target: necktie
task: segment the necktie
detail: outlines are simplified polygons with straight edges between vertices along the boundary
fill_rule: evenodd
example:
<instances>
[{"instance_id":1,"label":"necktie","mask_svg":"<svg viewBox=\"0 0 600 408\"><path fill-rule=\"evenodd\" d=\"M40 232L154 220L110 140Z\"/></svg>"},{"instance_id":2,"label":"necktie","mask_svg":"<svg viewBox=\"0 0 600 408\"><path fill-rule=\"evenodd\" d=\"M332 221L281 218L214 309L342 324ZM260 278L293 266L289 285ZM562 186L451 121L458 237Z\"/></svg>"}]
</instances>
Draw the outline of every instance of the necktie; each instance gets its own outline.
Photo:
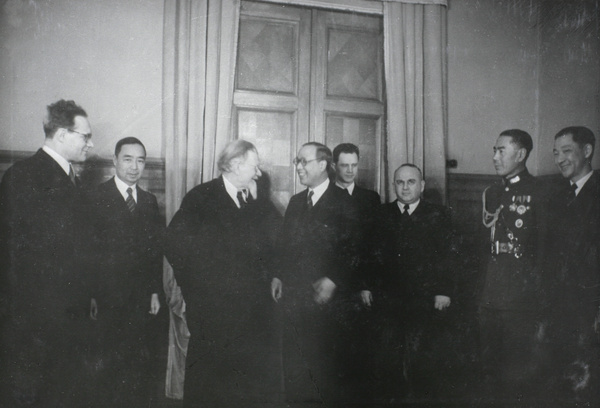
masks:
<instances>
[{"instance_id":1,"label":"necktie","mask_svg":"<svg viewBox=\"0 0 600 408\"><path fill-rule=\"evenodd\" d=\"M570 203L576 198L576 194L577 184L573 183L572 185L571 183L567 194L567 202Z\"/></svg>"},{"instance_id":2,"label":"necktie","mask_svg":"<svg viewBox=\"0 0 600 408\"><path fill-rule=\"evenodd\" d=\"M246 197L245 190L240 190L237 192L237 196L236 196L241 209L245 208L248 204Z\"/></svg>"},{"instance_id":3,"label":"necktie","mask_svg":"<svg viewBox=\"0 0 600 408\"><path fill-rule=\"evenodd\" d=\"M76 179L75 174L73 168L71 164L69 164L69 177L73 185L76 185Z\"/></svg>"},{"instance_id":4,"label":"necktie","mask_svg":"<svg viewBox=\"0 0 600 408\"><path fill-rule=\"evenodd\" d=\"M134 213L136 208L136 203L132 195L132 189L130 186L126 191L128 195L126 199L126 203L128 208L131 213Z\"/></svg>"},{"instance_id":5,"label":"necktie","mask_svg":"<svg viewBox=\"0 0 600 408\"><path fill-rule=\"evenodd\" d=\"M410 207L409 204L404 204L403 209L402 215L402 219L406 219L405 220L410 218L410 215L408 211Z\"/></svg>"},{"instance_id":6,"label":"necktie","mask_svg":"<svg viewBox=\"0 0 600 408\"><path fill-rule=\"evenodd\" d=\"M307 198L307 209L309 210L313 208L312 196L314 195L314 191L310 190L308 193Z\"/></svg>"}]
</instances>

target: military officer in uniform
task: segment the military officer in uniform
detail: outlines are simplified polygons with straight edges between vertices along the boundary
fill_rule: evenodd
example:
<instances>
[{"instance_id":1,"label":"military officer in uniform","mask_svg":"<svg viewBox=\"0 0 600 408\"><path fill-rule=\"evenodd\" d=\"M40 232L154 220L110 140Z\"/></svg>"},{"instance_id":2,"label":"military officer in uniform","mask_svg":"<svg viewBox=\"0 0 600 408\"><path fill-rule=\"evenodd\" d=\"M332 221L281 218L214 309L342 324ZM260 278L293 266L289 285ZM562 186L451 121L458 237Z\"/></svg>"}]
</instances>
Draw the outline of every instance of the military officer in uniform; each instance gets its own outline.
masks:
<instances>
[{"instance_id":1,"label":"military officer in uniform","mask_svg":"<svg viewBox=\"0 0 600 408\"><path fill-rule=\"evenodd\" d=\"M526 162L533 147L531 136L523 130L511 129L502 132L496 141L493 159L496 173L502 178L483 192L483 223L488 244L482 262L483 270L480 288L479 307L480 338L482 367L488 396L512 399L527 398L533 388L533 379L538 365L534 356L536 339L540 334L539 318L542 307L540 297L541 273L538 264L541 258L541 201L539 185L527 169Z\"/></svg>"}]
</instances>

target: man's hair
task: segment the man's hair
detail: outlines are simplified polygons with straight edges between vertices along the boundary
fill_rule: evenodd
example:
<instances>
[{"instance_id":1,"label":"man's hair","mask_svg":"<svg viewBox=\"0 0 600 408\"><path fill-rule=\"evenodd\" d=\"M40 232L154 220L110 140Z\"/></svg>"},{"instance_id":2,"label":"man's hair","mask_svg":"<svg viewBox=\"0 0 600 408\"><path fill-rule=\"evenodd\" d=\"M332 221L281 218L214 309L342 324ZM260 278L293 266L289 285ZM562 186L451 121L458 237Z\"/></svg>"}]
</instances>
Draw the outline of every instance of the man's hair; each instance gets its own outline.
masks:
<instances>
[{"instance_id":1,"label":"man's hair","mask_svg":"<svg viewBox=\"0 0 600 408\"><path fill-rule=\"evenodd\" d=\"M356 154L358 159L359 158L360 158L359 148L355 145L351 143L341 143L334 148L333 153L333 162L336 163L338 162L340 154L342 153L351 154Z\"/></svg>"},{"instance_id":2,"label":"man's hair","mask_svg":"<svg viewBox=\"0 0 600 408\"><path fill-rule=\"evenodd\" d=\"M77 116L87 117L87 114L84 109L79 106L72 100L66 101L62 99L47 106L47 113L43 123L43 127L46 138L52 138L58 129L62 128L69 129L74 126L74 118Z\"/></svg>"},{"instance_id":3,"label":"man's hair","mask_svg":"<svg viewBox=\"0 0 600 408\"><path fill-rule=\"evenodd\" d=\"M404 167L408 167L413 168L417 170L421 178L422 179L423 179L423 175L422 171L417 165L410 163L405 163L401 165L395 170L394 175L395 177L395 173Z\"/></svg>"},{"instance_id":4,"label":"man's hair","mask_svg":"<svg viewBox=\"0 0 600 408\"><path fill-rule=\"evenodd\" d=\"M237 139L229 143L223 150L220 155L217 163L218 167L221 172L231 172L231 164L232 160L242 157L246 158L249 151L253 151L258 154L256 147L251 143L245 140L241 139Z\"/></svg>"},{"instance_id":5,"label":"man's hair","mask_svg":"<svg viewBox=\"0 0 600 408\"><path fill-rule=\"evenodd\" d=\"M518 129L509 129L501 132L499 136L508 136L512 138L512 142L520 148L526 148L526 153L525 160L527 160L533 148L533 142L531 136L525 131Z\"/></svg>"},{"instance_id":6,"label":"man's hair","mask_svg":"<svg viewBox=\"0 0 600 408\"><path fill-rule=\"evenodd\" d=\"M335 175L335 171L332 166L333 158L331 150L326 146L320 143L316 142L308 142L302 145L304 146L312 146L316 147L316 159L320 161L324 160L327 162L327 166L326 170L329 178L331 178Z\"/></svg>"},{"instance_id":7,"label":"man's hair","mask_svg":"<svg viewBox=\"0 0 600 408\"><path fill-rule=\"evenodd\" d=\"M563 136L571 135L574 142L578 144L580 148L583 148L586 144L590 144L592 147L592 153L589 159L592 159L595 148L595 135L589 128L581 126L570 126L572 127L567 127L559 131L555 136L555 140Z\"/></svg>"},{"instance_id":8,"label":"man's hair","mask_svg":"<svg viewBox=\"0 0 600 408\"><path fill-rule=\"evenodd\" d=\"M123 145L136 144L142 146L142 147L144 151L144 156L146 156L146 149L143 143L138 139L134 137L126 137L118 141L115 147L115 156L116 158L119 154Z\"/></svg>"}]
</instances>

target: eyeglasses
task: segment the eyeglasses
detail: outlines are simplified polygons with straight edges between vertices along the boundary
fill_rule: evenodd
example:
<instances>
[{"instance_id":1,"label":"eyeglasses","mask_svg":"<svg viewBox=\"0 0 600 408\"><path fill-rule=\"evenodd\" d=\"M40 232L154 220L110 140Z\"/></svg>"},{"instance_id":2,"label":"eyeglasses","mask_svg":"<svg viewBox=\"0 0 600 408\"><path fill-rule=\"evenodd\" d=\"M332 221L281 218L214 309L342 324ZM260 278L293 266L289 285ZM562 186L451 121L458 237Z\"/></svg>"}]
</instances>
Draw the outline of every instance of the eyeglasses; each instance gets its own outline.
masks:
<instances>
[{"instance_id":1,"label":"eyeglasses","mask_svg":"<svg viewBox=\"0 0 600 408\"><path fill-rule=\"evenodd\" d=\"M311 162L319 160L320 159L314 158L316 159L307 160L304 158L298 159L300 158L294 158L292 162L294 166L300 164L304 167L306 167L307 164Z\"/></svg>"},{"instance_id":2,"label":"eyeglasses","mask_svg":"<svg viewBox=\"0 0 600 408\"><path fill-rule=\"evenodd\" d=\"M84 140L86 143L92 138L92 134L91 133L85 134L72 129L67 129L68 131L79 134L79 135L83 136Z\"/></svg>"}]
</instances>

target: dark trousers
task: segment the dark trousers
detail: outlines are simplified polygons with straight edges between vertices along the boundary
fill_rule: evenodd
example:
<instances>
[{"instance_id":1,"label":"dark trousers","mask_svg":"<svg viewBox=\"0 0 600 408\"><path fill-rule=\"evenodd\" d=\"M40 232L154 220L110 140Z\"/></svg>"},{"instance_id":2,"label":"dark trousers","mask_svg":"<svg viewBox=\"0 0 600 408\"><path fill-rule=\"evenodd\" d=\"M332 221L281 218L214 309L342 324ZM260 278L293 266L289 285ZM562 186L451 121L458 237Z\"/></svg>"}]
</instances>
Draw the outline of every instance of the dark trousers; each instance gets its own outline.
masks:
<instances>
[{"instance_id":1,"label":"dark trousers","mask_svg":"<svg viewBox=\"0 0 600 408\"><path fill-rule=\"evenodd\" d=\"M542 360L542 341L539 323L536 312L525 310L502 310L480 307L479 312L481 359L483 378L488 387L489 396L505 399L533 398L537 396L536 391L542 384L539 376Z\"/></svg>"}]
</instances>

